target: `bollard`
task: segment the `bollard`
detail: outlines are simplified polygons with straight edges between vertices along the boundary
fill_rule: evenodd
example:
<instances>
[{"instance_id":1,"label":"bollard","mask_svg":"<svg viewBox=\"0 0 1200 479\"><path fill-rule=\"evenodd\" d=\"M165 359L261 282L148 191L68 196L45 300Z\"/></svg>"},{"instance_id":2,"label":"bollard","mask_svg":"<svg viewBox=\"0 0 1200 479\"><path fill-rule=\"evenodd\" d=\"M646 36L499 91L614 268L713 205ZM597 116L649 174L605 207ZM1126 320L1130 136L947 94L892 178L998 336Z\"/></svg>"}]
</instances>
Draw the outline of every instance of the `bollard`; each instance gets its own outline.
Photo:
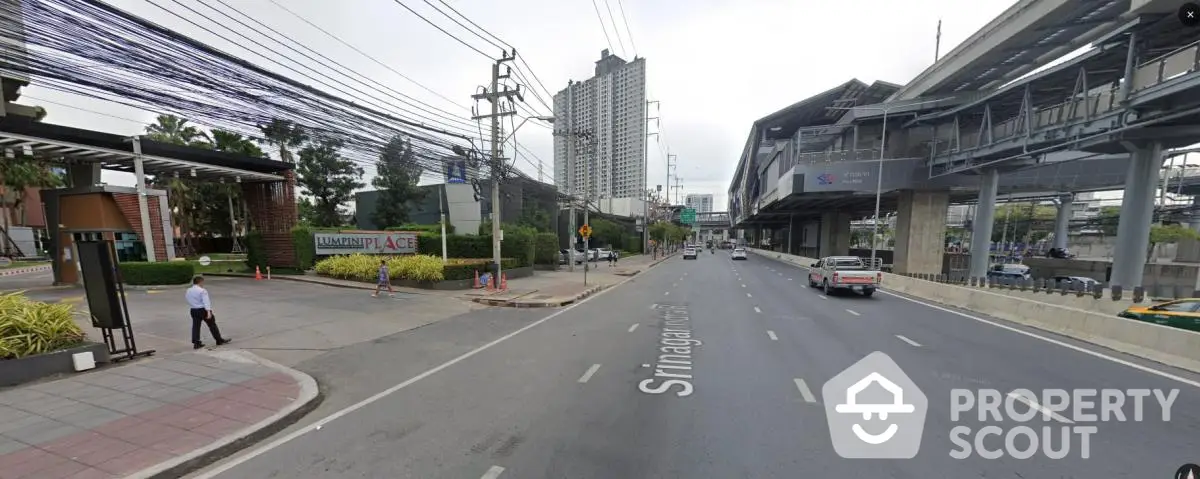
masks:
<instances>
[{"instance_id":1,"label":"bollard","mask_svg":"<svg viewBox=\"0 0 1200 479\"><path fill-rule=\"evenodd\" d=\"M1045 278L1035 279L1032 288L1033 293L1037 293L1041 292L1045 285Z\"/></svg>"},{"instance_id":2,"label":"bollard","mask_svg":"<svg viewBox=\"0 0 1200 479\"><path fill-rule=\"evenodd\" d=\"M1132 297L1134 303L1140 303L1145 299L1145 291L1144 287L1140 286L1136 286L1133 290L1133 299Z\"/></svg>"},{"instance_id":3,"label":"bollard","mask_svg":"<svg viewBox=\"0 0 1200 479\"><path fill-rule=\"evenodd\" d=\"M978 286L977 285L976 278L974 277L969 277L969 286L974 287Z\"/></svg>"},{"instance_id":4,"label":"bollard","mask_svg":"<svg viewBox=\"0 0 1200 479\"><path fill-rule=\"evenodd\" d=\"M1098 300L1103 298L1104 288L1102 284L1098 283L1092 283L1091 286L1093 298Z\"/></svg>"},{"instance_id":5,"label":"bollard","mask_svg":"<svg viewBox=\"0 0 1200 479\"><path fill-rule=\"evenodd\" d=\"M1113 301L1118 301L1122 299L1123 288L1119 285L1113 285L1110 289L1111 293L1111 297Z\"/></svg>"},{"instance_id":6,"label":"bollard","mask_svg":"<svg viewBox=\"0 0 1200 479\"><path fill-rule=\"evenodd\" d=\"M1019 286L1019 291L1024 291L1029 290L1034 280L1031 278L1021 278Z\"/></svg>"},{"instance_id":7,"label":"bollard","mask_svg":"<svg viewBox=\"0 0 1200 479\"><path fill-rule=\"evenodd\" d=\"M1086 291L1086 287L1084 284L1077 282L1073 282L1073 289L1077 297L1081 298L1085 295Z\"/></svg>"}]
</instances>

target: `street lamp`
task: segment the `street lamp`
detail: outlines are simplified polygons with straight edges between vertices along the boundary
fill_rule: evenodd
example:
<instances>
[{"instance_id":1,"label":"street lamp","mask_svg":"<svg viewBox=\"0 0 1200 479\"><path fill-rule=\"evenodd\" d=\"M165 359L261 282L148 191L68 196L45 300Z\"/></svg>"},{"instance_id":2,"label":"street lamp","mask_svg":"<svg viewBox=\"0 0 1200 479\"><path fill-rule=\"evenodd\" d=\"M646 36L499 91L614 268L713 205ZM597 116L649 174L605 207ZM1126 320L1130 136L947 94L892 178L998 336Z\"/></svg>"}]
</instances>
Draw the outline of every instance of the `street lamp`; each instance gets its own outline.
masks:
<instances>
[{"instance_id":1,"label":"street lamp","mask_svg":"<svg viewBox=\"0 0 1200 479\"><path fill-rule=\"evenodd\" d=\"M504 138L501 142L501 144L507 143L515 134L518 129L531 119L540 120L549 123L555 123L555 116L529 116L531 117L526 117L511 131L509 135Z\"/></svg>"},{"instance_id":2,"label":"street lamp","mask_svg":"<svg viewBox=\"0 0 1200 479\"><path fill-rule=\"evenodd\" d=\"M886 133L888 114L892 109L903 108L944 101L950 98L942 98L930 100L889 105L881 107L869 106L837 107L828 107L829 109L842 110L858 110L879 111L883 113L882 119L880 153L877 171L877 182L875 194L874 217L873 215L870 264L872 268L876 268L877 247L882 188L882 176L886 153Z\"/></svg>"}]
</instances>

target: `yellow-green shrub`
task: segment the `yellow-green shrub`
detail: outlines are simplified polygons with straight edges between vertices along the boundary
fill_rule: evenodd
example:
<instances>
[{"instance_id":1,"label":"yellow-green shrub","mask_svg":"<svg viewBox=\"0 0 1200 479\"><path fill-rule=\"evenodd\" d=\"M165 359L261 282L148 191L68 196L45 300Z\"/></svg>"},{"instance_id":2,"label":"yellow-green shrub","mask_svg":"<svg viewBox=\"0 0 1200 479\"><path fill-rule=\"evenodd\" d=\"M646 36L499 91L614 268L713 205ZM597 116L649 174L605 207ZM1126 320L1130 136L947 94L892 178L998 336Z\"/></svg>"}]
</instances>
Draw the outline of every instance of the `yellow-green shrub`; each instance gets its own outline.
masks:
<instances>
[{"instance_id":1,"label":"yellow-green shrub","mask_svg":"<svg viewBox=\"0 0 1200 479\"><path fill-rule=\"evenodd\" d=\"M61 303L47 303L31 300L20 292L0 295L0 359L12 359L52 352L77 345L85 339L85 334L74 321L75 312L72 305Z\"/></svg>"},{"instance_id":2,"label":"yellow-green shrub","mask_svg":"<svg viewBox=\"0 0 1200 479\"><path fill-rule=\"evenodd\" d=\"M389 277L393 279L407 279L419 281L439 281L443 280L442 263L439 257L428 255L385 256L375 255L354 254L346 256L334 256L326 258L316 263L314 270L319 274L339 278L358 281L372 282L376 280L381 259L386 260L389 270Z\"/></svg>"}]
</instances>

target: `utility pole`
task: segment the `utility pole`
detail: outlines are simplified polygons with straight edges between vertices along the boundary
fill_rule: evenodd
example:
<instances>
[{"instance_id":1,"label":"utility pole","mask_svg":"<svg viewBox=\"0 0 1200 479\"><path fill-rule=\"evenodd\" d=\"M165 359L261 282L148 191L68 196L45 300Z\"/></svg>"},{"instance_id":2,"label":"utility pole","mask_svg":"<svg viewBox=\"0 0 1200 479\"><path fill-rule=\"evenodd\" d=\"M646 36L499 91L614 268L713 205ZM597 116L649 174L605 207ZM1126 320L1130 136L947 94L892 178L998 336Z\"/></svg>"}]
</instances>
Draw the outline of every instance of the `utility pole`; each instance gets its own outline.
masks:
<instances>
[{"instance_id":1,"label":"utility pole","mask_svg":"<svg viewBox=\"0 0 1200 479\"><path fill-rule=\"evenodd\" d=\"M500 91L500 80L510 78L511 69L502 75L500 69L502 65L515 59L515 49L513 53L505 52L492 66L492 71L490 88L479 94L472 95L473 100L487 100L491 105L490 114L473 116L473 120L489 119L491 139L491 182L493 263L495 288L500 286L501 266L501 223L500 184L505 164L501 156L500 118L510 116L516 114L515 107L505 111L501 110L501 100L507 99L511 102L513 96L523 101L519 85L515 90L507 87Z\"/></svg>"},{"instance_id":2,"label":"utility pole","mask_svg":"<svg viewBox=\"0 0 1200 479\"><path fill-rule=\"evenodd\" d=\"M643 254L650 251L649 214L649 203L651 199L648 181L648 177L649 137L654 136L658 140L658 132L649 132L648 124L653 119L658 126L659 116L650 117L649 107L652 103L658 108L660 105L659 101L647 101L647 131L643 165L644 171L644 183L642 188L643 194Z\"/></svg>"},{"instance_id":3,"label":"utility pole","mask_svg":"<svg viewBox=\"0 0 1200 479\"><path fill-rule=\"evenodd\" d=\"M567 118L565 136L567 144L567 180L569 211L569 241L568 250L569 256L568 263L570 272L574 272L575 263L574 258L576 253L575 246L575 240L577 231L575 201L574 178L576 173L574 164L575 142L573 115L573 81L568 81L568 95ZM588 259L585 251L585 264Z\"/></svg>"},{"instance_id":4,"label":"utility pole","mask_svg":"<svg viewBox=\"0 0 1200 479\"><path fill-rule=\"evenodd\" d=\"M677 158L677 155L671 154L668 151L667 158L667 179L666 186L668 189L668 191L665 198L666 198L667 203L670 203L670 193L672 173L672 168L677 167L677 160L673 163L671 158Z\"/></svg>"}]
</instances>

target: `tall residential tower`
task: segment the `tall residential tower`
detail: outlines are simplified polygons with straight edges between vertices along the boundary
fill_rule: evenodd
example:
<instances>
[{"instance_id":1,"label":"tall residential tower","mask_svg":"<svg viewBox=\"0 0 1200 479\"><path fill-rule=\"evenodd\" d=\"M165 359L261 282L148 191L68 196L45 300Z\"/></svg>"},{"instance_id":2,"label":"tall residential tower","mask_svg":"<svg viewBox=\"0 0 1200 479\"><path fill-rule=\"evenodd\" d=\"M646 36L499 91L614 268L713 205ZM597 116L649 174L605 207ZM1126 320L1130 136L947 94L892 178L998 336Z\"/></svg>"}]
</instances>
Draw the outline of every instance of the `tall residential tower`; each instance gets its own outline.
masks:
<instances>
[{"instance_id":1,"label":"tall residential tower","mask_svg":"<svg viewBox=\"0 0 1200 479\"><path fill-rule=\"evenodd\" d=\"M553 99L556 129L584 134L576 143L573 165L567 163L567 139L562 134L555 137L554 167L556 184L561 191L581 198L587 195L602 211L623 216L641 216L642 200L646 186L646 165L647 115L645 58L637 58L629 62L604 49L595 66L595 76L581 82L576 82L556 94Z\"/></svg>"},{"instance_id":2,"label":"tall residential tower","mask_svg":"<svg viewBox=\"0 0 1200 479\"><path fill-rule=\"evenodd\" d=\"M694 209L699 213L708 213L713 211L714 194L687 194L685 197L685 207Z\"/></svg>"}]
</instances>

